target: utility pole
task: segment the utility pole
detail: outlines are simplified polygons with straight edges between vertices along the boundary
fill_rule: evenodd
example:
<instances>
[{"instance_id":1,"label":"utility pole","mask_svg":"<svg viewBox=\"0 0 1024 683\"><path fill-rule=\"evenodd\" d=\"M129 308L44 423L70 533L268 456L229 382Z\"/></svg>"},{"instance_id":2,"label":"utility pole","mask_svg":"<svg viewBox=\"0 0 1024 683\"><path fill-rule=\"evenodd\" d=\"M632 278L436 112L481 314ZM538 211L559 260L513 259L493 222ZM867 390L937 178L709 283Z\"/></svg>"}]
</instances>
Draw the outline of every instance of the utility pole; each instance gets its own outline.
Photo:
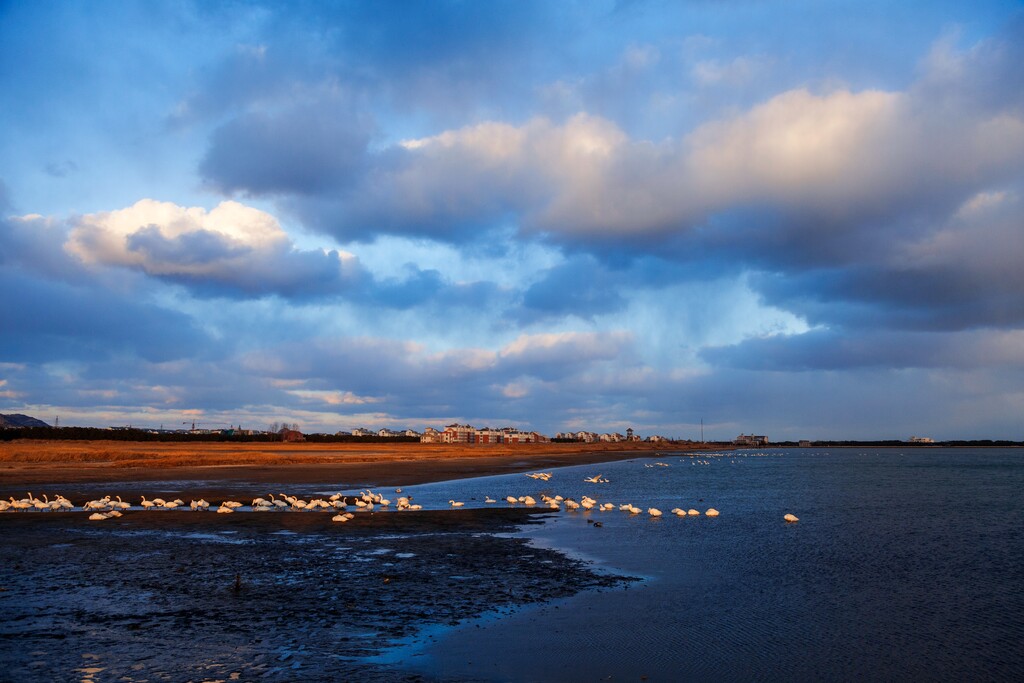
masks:
<instances>
[{"instance_id":1,"label":"utility pole","mask_svg":"<svg viewBox=\"0 0 1024 683\"><path fill-rule=\"evenodd\" d=\"M700 422L701 428L701 443L705 443L704 438L703 419L702 417Z\"/></svg>"}]
</instances>

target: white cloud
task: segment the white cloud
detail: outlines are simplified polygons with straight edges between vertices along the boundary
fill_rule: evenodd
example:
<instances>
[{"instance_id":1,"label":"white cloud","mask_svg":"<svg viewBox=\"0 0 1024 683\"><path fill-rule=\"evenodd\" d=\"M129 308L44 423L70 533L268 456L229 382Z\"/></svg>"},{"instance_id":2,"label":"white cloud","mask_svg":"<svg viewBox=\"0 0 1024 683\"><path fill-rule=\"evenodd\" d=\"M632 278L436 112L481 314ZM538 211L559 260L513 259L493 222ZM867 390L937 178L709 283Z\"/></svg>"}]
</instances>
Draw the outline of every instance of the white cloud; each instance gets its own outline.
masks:
<instances>
[{"instance_id":1,"label":"white cloud","mask_svg":"<svg viewBox=\"0 0 1024 683\"><path fill-rule=\"evenodd\" d=\"M200 207L184 207L168 202L144 199L125 209L84 215L74 220L65 249L67 253L90 265L119 266L203 288L254 295L279 294L286 296L308 296L341 292L346 284L359 276L360 266L351 253L322 250L299 251L273 215L234 201L225 201L209 211Z\"/></svg>"}]
</instances>

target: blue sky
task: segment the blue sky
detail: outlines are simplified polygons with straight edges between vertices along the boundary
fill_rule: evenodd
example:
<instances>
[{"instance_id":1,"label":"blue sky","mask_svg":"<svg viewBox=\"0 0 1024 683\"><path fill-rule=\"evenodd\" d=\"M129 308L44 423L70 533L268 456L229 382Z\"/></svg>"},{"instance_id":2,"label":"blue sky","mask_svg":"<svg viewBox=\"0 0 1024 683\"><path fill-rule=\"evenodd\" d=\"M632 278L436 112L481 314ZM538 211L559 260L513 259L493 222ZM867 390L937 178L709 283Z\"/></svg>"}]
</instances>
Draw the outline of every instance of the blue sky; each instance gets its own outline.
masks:
<instances>
[{"instance_id":1,"label":"blue sky","mask_svg":"<svg viewBox=\"0 0 1024 683\"><path fill-rule=\"evenodd\" d=\"M7 2L0 3L0 280L6 310L0 325L0 412L23 412L65 424L175 426L185 421L262 428L276 421L298 422L306 431L441 426L454 421L540 430L636 431L678 437L730 438L751 430L774 438L1024 438L1024 12L1019 2L907 2Z\"/></svg>"}]
</instances>

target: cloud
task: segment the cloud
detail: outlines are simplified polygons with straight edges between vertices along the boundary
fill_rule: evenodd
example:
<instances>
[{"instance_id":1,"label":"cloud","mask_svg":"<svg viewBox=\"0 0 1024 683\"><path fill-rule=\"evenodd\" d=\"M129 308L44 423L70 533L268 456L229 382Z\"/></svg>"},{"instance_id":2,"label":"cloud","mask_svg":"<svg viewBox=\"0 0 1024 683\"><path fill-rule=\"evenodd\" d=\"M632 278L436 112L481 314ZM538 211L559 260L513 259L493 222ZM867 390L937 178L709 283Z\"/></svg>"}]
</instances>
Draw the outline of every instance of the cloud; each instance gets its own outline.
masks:
<instances>
[{"instance_id":1,"label":"cloud","mask_svg":"<svg viewBox=\"0 0 1024 683\"><path fill-rule=\"evenodd\" d=\"M304 195L338 190L351 184L363 165L373 126L367 118L353 111L351 105L337 97L271 114L257 111L243 114L220 126L212 135L209 149L200 165L200 174L217 189L228 194L240 191L250 195L293 193Z\"/></svg>"},{"instance_id":2,"label":"cloud","mask_svg":"<svg viewBox=\"0 0 1024 683\"><path fill-rule=\"evenodd\" d=\"M190 208L144 198L126 209L85 215L75 219L65 249L86 264L125 267L161 279L187 285L201 294L241 297L277 294L286 297L311 297L336 296L351 288L362 275L354 255L333 250L302 251L296 248L272 215L233 201L226 201L209 211L199 207Z\"/></svg>"},{"instance_id":3,"label":"cloud","mask_svg":"<svg viewBox=\"0 0 1024 683\"><path fill-rule=\"evenodd\" d=\"M781 335L747 340L737 345L704 349L700 355L713 366L777 372L798 372L828 370L943 368L970 370L981 368L1014 368L1024 371L1024 330L999 331L985 330L938 334L930 332L884 331L868 332L851 335L841 330L818 329L797 335Z\"/></svg>"}]
</instances>

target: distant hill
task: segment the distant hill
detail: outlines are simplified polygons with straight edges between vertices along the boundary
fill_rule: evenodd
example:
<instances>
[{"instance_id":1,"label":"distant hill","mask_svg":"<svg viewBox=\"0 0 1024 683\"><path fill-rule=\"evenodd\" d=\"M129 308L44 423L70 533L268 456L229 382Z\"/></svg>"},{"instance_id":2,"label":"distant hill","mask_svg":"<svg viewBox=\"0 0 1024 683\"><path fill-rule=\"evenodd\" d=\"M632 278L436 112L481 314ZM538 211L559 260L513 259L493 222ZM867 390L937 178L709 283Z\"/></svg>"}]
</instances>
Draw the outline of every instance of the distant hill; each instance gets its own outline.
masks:
<instances>
[{"instance_id":1,"label":"distant hill","mask_svg":"<svg viewBox=\"0 0 1024 683\"><path fill-rule=\"evenodd\" d=\"M0 414L0 428L40 427L50 427L47 423L32 417L21 414Z\"/></svg>"}]
</instances>

